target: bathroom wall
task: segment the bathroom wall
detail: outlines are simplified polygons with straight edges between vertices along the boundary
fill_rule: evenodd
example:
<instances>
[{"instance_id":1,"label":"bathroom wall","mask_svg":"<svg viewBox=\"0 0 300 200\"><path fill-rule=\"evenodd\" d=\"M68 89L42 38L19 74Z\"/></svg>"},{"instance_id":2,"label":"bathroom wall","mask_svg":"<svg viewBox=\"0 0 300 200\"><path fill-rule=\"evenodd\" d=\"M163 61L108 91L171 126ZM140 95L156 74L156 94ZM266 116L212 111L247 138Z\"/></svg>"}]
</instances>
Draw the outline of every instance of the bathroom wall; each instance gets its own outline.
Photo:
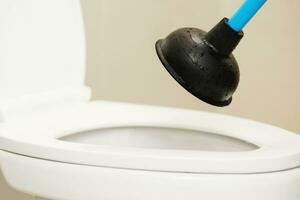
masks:
<instances>
[{"instance_id":1,"label":"bathroom wall","mask_svg":"<svg viewBox=\"0 0 300 200\"><path fill-rule=\"evenodd\" d=\"M300 65L298 59L300 51L300 23L298 19L300 15L299 9L300 1L296 0L283 1L279 0L270 0L261 13L256 16L255 23L250 23L245 30L245 36L235 53L240 65L241 81L238 90L234 96L233 104L226 108L216 108L201 102L189 94L176 83L165 70L157 59L154 49L154 44L157 39L164 37L172 31L180 27L189 26L199 27L208 30L224 16L230 16L236 7L241 4L243 0L128 0L82 0L83 11L86 23L87 35L87 69L86 82L93 90L93 99L99 99L181 107L235 115L269 123L300 133L300 108L298 102L300 102ZM11 200L32 200L35 198L10 189L0 173L0 199Z\"/></svg>"}]
</instances>

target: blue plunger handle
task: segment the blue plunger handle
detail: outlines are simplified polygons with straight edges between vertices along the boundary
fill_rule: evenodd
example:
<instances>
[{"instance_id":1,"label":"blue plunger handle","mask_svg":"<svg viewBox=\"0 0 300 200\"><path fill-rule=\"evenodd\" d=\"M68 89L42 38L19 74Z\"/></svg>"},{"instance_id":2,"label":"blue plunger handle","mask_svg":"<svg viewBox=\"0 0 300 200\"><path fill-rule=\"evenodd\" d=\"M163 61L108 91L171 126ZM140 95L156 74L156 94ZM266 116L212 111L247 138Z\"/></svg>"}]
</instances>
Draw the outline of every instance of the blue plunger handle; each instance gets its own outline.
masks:
<instances>
[{"instance_id":1,"label":"blue plunger handle","mask_svg":"<svg viewBox=\"0 0 300 200\"><path fill-rule=\"evenodd\" d=\"M245 0L245 1L241 7L238 10L232 17L228 22L228 24L231 28L237 32L240 32L247 24L252 18L266 2L268 0Z\"/></svg>"}]
</instances>

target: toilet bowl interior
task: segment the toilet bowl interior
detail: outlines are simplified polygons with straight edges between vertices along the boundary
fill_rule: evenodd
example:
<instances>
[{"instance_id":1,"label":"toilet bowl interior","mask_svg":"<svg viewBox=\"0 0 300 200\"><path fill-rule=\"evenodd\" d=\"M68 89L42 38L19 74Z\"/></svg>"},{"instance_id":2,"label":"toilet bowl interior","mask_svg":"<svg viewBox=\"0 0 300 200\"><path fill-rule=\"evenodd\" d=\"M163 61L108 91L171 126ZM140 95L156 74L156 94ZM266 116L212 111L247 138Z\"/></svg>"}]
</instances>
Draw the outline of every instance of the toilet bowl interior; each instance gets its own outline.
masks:
<instances>
[{"instance_id":1,"label":"toilet bowl interior","mask_svg":"<svg viewBox=\"0 0 300 200\"><path fill-rule=\"evenodd\" d=\"M57 139L64 141L84 144L101 145L120 147L128 147L152 149L188 150L221 152L239 152L257 150L259 147L251 143L236 138L218 134L196 130L193 130L176 128L141 126L124 126L122 127L109 127L91 130L82 131L64 136Z\"/></svg>"}]
</instances>

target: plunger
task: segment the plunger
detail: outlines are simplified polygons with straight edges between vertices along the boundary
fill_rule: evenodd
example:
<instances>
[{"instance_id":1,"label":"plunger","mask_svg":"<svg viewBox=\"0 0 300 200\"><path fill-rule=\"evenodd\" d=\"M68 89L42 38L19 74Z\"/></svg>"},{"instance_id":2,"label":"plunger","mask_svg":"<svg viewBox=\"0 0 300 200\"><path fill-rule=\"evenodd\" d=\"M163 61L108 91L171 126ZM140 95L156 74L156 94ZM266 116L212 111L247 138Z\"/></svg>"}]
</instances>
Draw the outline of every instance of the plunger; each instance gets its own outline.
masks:
<instances>
[{"instance_id":1,"label":"plunger","mask_svg":"<svg viewBox=\"0 0 300 200\"><path fill-rule=\"evenodd\" d=\"M240 74L238 64L232 53L242 38L244 34L242 30L246 25L264 4L267 0L246 0L229 21L227 18L222 19L213 29L207 32L197 28L182 28L173 32L165 38L156 42L156 51L162 63L167 70L179 84L189 92L201 100L212 105L221 107L229 105L232 101L232 94L236 91L239 81Z\"/></svg>"}]
</instances>

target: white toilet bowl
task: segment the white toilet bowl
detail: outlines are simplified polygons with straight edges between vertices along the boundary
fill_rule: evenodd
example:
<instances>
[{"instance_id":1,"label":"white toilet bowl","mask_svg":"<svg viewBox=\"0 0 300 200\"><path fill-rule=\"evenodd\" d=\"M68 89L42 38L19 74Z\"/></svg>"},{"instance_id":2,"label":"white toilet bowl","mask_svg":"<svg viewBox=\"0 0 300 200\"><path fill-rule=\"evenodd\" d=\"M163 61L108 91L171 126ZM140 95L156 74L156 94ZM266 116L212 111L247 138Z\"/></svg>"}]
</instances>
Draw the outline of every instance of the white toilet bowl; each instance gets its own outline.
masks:
<instances>
[{"instance_id":1,"label":"white toilet bowl","mask_svg":"<svg viewBox=\"0 0 300 200\"><path fill-rule=\"evenodd\" d=\"M57 199L152 199L197 199L201 197L207 199L232 199L259 200L266 199L279 200L286 199L295 200L299 198L300 172L300 137L295 134L270 126L242 119L209 113L177 109L106 102L87 102L54 107L11 117L7 122L1 123L0 128L1 166L4 175L11 186L21 191L39 196Z\"/></svg>"},{"instance_id":2,"label":"white toilet bowl","mask_svg":"<svg viewBox=\"0 0 300 200\"><path fill-rule=\"evenodd\" d=\"M217 200L300 200L300 137L293 133L265 124L228 116L189 110L108 102L103 101L89 102L90 95L89 89L84 86L84 36L79 1L75 0L26 0L22 1L12 0L0 0L0 26L4 31L0 32L0 71L0 120L0 167L8 183L15 189L38 196L54 199L84 200L88 199L119 200L166 200L198 199ZM53 9L57 12L53 16Z\"/></svg>"}]
</instances>

